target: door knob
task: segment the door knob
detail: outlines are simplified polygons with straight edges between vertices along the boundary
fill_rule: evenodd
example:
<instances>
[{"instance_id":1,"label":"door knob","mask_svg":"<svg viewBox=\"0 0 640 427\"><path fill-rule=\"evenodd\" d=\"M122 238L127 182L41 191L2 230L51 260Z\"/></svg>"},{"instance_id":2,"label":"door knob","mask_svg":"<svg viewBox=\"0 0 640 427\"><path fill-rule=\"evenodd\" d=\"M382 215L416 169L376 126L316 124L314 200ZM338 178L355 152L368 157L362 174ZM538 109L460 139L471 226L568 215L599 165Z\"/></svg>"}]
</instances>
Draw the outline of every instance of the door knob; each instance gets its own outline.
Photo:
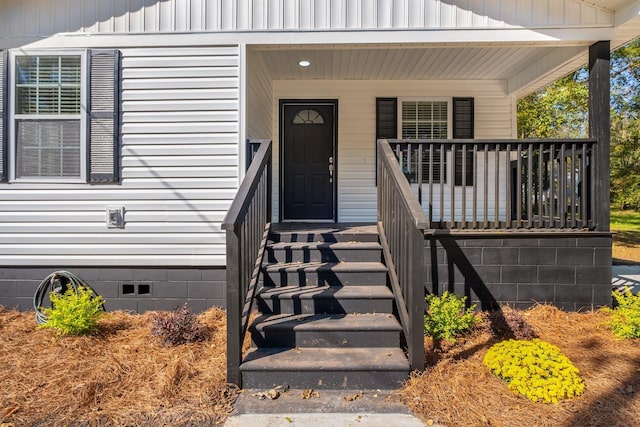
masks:
<instances>
[{"instance_id":1,"label":"door knob","mask_svg":"<svg viewBox=\"0 0 640 427\"><path fill-rule=\"evenodd\" d=\"M334 168L333 161L333 157L329 157L329 164L328 168L329 172L329 180L331 184L333 181L333 176Z\"/></svg>"}]
</instances>

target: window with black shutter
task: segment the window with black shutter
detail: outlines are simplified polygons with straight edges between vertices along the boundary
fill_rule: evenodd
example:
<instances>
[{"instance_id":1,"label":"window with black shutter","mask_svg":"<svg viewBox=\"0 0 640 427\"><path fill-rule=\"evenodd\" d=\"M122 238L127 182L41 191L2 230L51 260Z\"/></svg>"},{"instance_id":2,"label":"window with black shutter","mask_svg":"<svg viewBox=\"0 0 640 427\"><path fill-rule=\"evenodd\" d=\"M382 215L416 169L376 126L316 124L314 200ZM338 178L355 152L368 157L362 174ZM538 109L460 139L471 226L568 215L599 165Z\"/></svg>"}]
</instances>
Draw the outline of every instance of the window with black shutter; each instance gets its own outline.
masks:
<instances>
[{"instance_id":1,"label":"window with black shutter","mask_svg":"<svg viewBox=\"0 0 640 427\"><path fill-rule=\"evenodd\" d=\"M2 52L0 67L0 175L3 181L8 179L29 182L75 182L108 183L117 182L119 159L118 143L119 139L119 52L114 50L83 51L21 51Z\"/></svg>"}]
</instances>

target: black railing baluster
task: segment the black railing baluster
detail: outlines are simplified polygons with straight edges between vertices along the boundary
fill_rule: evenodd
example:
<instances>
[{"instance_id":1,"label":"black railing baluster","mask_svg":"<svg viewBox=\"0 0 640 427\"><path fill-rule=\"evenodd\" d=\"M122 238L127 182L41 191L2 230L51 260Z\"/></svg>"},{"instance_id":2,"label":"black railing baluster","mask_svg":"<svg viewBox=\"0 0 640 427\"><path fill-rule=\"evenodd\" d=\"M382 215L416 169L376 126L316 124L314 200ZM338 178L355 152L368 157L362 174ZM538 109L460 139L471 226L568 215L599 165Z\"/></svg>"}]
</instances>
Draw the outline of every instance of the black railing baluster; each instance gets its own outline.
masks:
<instances>
[{"instance_id":1,"label":"black railing baluster","mask_svg":"<svg viewBox=\"0 0 640 427\"><path fill-rule=\"evenodd\" d=\"M455 207L455 192L456 164L456 145L452 143L451 148L451 170L449 182L450 188L450 224L448 228L452 229L456 228Z\"/></svg>"},{"instance_id":2,"label":"black railing baluster","mask_svg":"<svg viewBox=\"0 0 640 427\"><path fill-rule=\"evenodd\" d=\"M506 217L505 228L509 229L513 228L512 217L512 189L510 173L511 169L511 144L506 144L505 167L506 187L505 196L506 200L505 205Z\"/></svg>"},{"instance_id":3,"label":"black railing baluster","mask_svg":"<svg viewBox=\"0 0 640 427\"><path fill-rule=\"evenodd\" d=\"M467 174L467 152L466 145L462 145L461 149L462 161L462 167L461 198L461 223L459 224L459 228L467 228L466 219L466 203L467 195L466 197Z\"/></svg>"},{"instance_id":4,"label":"black railing baluster","mask_svg":"<svg viewBox=\"0 0 640 427\"><path fill-rule=\"evenodd\" d=\"M489 157L489 148L487 143L484 146L484 182L483 189L484 193L483 200L483 215L484 229L489 228L488 200L488 193L489 179L488 181L489 171L488 163Z\"/></svg>"},{"instance_id":5,"label":"black railing baluster","mask_svg":"<svg viewBox=\"0 0 640 427\"><path fill-rule=\"evenodd\" d=\"M521 228L522 224L522 171L522 145L518 144L517 147L516 172L516 195L515 193L516 220L517 222L515 228Z\"/></svg>"},{"instance_id":6,"label":"black railing baluster","mask_svg":"<svg viewBox=\"0 0 640 427\"><path fill-rule=\"evenodd\" d=\"M417 149L417 171L418 193L418 200L420 205L422 206L423 196L423 188L422 165L422 144L418 144Z\"/></svg>"},{"instance_id":7,"label":"black railing baluster","mask_svg":"<svg viewBox=\"0 0 640 427\"><path fill-rule=\"evenodd\" d=\"M533 184L534 180L533 167L533 157L534 155L533 144L528 144L527 179L527 193L528 193L526 197L527 201L527 228L533 228L534 210L533 211L534 191Z\"/></svg>"},{"instance_id":8,"label":"black railing baluster","mask_svg":"<svg viewBox=\"0 0 640 427\"><path fill-rule=\"evenodd\" d=\"M549 174L549 219L550 223L549 228L556 228L555 220L556 216L556 202L557 198L556 191L558 178L556 174L556 168L555 166L557 157L556 152L556 145L552 143L550 146L550 156L549 165L550 169Z\"/></svg>"},{"instance_id":9,"label":"black railing baluster","mask_svg":"<svg viewBox=\"0 0 640 427\"><path fill-rule=\"evenodd\" d=\"M544 144L541 144L539 149L538 164L538 192L537 190L538 203L537 228L544 228L544 207L545 201L543 197L544 193L544 189L543 185L544 181L545 173L543 169L544 161Z\"/></svg>"},{"instance_id":10,"label":"black railing baluster","mask_svg":"<svg viewBox=\"0 0 640 427\"><path fill-rule=\"evenodd\" d=\"M566 224L567 206L567 199L566 195L567 187L567 169L565 143L560 144L558 159L559 164L558 179L558 215L560 228L565 228Z\"/></svg>"},{"instance_id":11,"label":"black railing baluster","mask_svg":"<svg viewBox=\"0 0 640 427\"><path fill-rule=\"evenodd\" d=\"M478 144L473 144L473 183L472 216L472 228L475 229L478 227L477 212L477 196L478 192L477 179L477 172L478 170L477 163Z\"/></svg>"},{"instance_id":12,"label":"black railing baluster","mask_svg":"<svg viewBox=\"0 0 640 427\"><path fill-rule=\"evenodd\" d=\"M500 201L499 196L500 176L499 178L500 162L499 158L500 154L499 145L495 143L494 156L495 156L494 161L495 166L494 169L494 215L495 223L494 228L501 228L500 215Z\"/></svg>"},{"instance_id":13,"label":"black railing baluster","mask_svg":"<svg viewBox=\"0 0 640 427\"><path fill-rule=\"evenodd\" d=\"M576 217L577 213L576 210L578 186L579 185L577 181L579 177L579 173L577 169L576 154L576 144L572 142L571 151L571 175L570 173L571 180L570 185L571 209L571 228L576 228L577 224Z\"/></svg>"},{"instance_id":14,"label":"black railing baluster","mask_svg":"<svg viewBox=\"0 0 640 427\"><path fill-rule=\"evenodd\" d=\"M444 168L445 164L446 155L444 143L440 145L439 164L439 172L440 180L439 178L440 196L440 211L439 215L440 221L440 228L446 228L446 219L444 213L444 185L446 181L446 173Z\"/></svg>"},{"instance_id":15,"label":"black railing baluster","mask_svg":"<svg viewBox=\"0 0 640 427\"><path fill-rule=\"evenodd\" d=\"M590 218L590 214L591 213L587 212L588 206L587 202L588 198L587 196L589 187L588 188L587 171L587 146L583 144L582 149L582 156L580 164L581 173L580 176L580 187L581 191L579 199L580 199L581 211L580 217L581 227L585 228L589 227L588 220Z\"/></svg>"}]
</instances>

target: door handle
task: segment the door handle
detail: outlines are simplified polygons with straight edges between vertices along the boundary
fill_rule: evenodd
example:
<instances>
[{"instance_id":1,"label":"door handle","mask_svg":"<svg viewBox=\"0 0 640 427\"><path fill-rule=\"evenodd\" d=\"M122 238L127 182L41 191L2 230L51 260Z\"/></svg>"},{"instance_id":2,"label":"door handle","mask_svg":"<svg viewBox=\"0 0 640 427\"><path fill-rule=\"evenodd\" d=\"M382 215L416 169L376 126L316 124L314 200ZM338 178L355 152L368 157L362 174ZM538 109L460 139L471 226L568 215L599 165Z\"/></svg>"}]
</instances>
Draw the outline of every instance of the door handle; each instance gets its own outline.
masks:
<instances>
[{"instance_id":1,"label":"door handle","mask_svg":"<svg viewBox=\"0 0 640 427\"><path fill-rule=\"evenodd\" d=\"M334 165L333 164L333 157L329 157L328 162L329 160L329 167L328 165L329 175L329 181L332 182L333 180Z\"/></svg>"}]
</instances>

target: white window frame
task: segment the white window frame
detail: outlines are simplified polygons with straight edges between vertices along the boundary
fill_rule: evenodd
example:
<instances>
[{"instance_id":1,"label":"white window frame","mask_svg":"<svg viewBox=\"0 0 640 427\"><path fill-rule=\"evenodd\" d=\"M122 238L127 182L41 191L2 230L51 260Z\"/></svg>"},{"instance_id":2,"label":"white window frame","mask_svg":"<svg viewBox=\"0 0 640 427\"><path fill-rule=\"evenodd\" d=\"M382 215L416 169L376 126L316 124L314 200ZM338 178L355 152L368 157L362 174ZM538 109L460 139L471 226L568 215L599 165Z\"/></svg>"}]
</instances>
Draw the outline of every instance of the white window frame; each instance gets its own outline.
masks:
<instances>
[{"instance_id":1,"label":"white window frame","mask_svg":"<svg viewBox=\"0 0 640 427\"><path fill-rule=\"evenodd\" d=\"M418 101L429 102L447 102L447 135L446 139L452 139L453 119L453 97L398 97L397 114L397 127L398 125L397 133L402 140L403 132L403 128L402 107L404 102L414 102ZM446 162L444 182L434 183L434 185L448 185L451 181L451 151L445 153L446 157L445 162Z\"/></svg>"},{"instance_id":2,"label":"white window frame","mask_svg":"<svg viewBox=\"0 0 640 427\"><path fill-rule=\"evenodd\" d=\"M452 139L452 129L453 123L452 119L453 105L453 97L398 97L398 110L397 114L398 120L398 134L401 139L403 134L402 131L403 127L402 112L402 104L405 102L414 102L418 101L427 102L447 102L447 139Z\"/></svg>"},{"instance_id":3,"label":"white window frame","mask_svg":"<svg viewBox=\"0 0 640 427\"><path fill-rule=\"evenodd\" d=\"M8 164L9 181L19 183L86 183L87 169L87 105L86 105L88 85L87 55L86 50L72 49L74 50L11 50L9 54L9 83L8 87L9 97L8 131L9 131ZM17 149L16 120L26 117L21 115L16 119L16 84L15 80L16 64L16 58L23 56L80 56L81 78L80 110L78 119L80 120L80 177L16 177ZM33 118L45 119L47 117L34 115Z\"/></svg>"}]
</instances>

